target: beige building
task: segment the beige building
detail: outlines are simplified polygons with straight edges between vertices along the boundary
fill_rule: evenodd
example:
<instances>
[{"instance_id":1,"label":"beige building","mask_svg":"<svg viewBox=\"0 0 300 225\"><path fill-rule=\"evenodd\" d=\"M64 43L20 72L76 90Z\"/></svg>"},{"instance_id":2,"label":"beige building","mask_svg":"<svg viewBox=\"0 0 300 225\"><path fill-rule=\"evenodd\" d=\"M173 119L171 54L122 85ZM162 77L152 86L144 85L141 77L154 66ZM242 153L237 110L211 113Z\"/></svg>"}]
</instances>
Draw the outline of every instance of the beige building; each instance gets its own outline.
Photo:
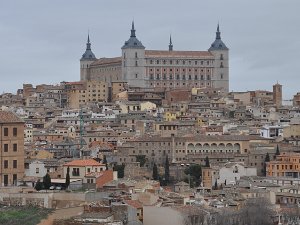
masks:
<instances>
[{"instance_id":1,"label":"beige building","mask_svg":"<svg viewBox=\"0 0 300 225\"><path fill-rule=\"evenodd\" d=\"M298 92L295 96L294 94L293 101L293 106L298 106L299 108L300 104L300 92Z\"/></svg>"},{"instance_id":2,"label":"beige building","mask_svg":"<svg viewBox=\"0 0 300 225\"><path fill-rule=\"evenodd\" d=\"M68 166L70 170L70 178L77 178L82 179L88 174L100 172L106 170L106 166L92 159L84 159L82 160L78 159L80 160L74 160L65 164L64 163L63 169L64 167L64 178L66 177L67 171Z\"/></svg>"},{"instance_id":3,"label":"beige building","mask_svg":"<svg viewBox=\"0 0 300 225\"><path fill-rule=\"evenodd\" d=\"M1 186L12 186L17 184L17 179L23 178L25 169L24 166L24 122L14 114L11 112L0 111L0 146L0 182Z\"/></svg>"},{"instance_id":4,"label":"beige building","mask_svg":"<svg viewBox=\"0 0 300 225\"><path fill-rule=\"evenodd\" d=\"M70 82L65 84L67 95L67 103L69 108L77 109L84 105L89 104L87 103L107 102L109 96L108 93L108 85L106 82L100 81L95 81L89 80L91 81Z\"/></svg>"},{"instance_id":5,"label":"beige building","mask_svg":"<svg viewBox=\"0 0 300 225\"><path fill-rule=\"evenodd\" d=\"M131 35L122 47L122 53L121 57L109 58L103 58L97 59L91 49L91 44L89 38L87 43L86 50L80 61L80 77L81 81L88 80L100 80L108 83L123 81L128 83L129 87L154 88L178 88L209 87L220 88L222 92L229 92L229 50L221 39L221 33L218 25L215 40L207 51L181 51L173 50L173 44L171 39L167 50L146 50L141 41L137 39L134 24L132 23Z\"/></svg>"}]
</instances>

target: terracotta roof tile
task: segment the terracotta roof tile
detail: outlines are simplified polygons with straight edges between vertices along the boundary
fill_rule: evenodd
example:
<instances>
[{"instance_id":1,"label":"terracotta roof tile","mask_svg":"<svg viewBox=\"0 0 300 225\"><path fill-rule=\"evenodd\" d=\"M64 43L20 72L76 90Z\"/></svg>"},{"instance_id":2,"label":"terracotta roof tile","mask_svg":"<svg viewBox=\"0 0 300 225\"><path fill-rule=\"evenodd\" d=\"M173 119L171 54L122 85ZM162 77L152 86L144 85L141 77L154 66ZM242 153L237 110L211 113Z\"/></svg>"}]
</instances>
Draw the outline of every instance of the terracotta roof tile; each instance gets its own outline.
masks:
<instances>
[{"instance_id":1,"label":"terracotta roof tile","mask_svg":"<svg viewBox=\"0 0 300 225\"><path fill-rule=\"evenodd\" d=\"M24 121L16 115L14 113L7 111L0 111L0 123L23 123Z\"/></svg>"},{"instance_id":2,"label":"terracotta roof tile","mask_svg":"<svg viewBox=\"0 0 300 225\"><path fill-rule=\"evenodd\" d=\"M104 164L102 164L92 159L87 159L83 160L74 160L63 165L66 166L83 166L81 167L86 166L104 166Z\"/></svg>"}]
</instances>

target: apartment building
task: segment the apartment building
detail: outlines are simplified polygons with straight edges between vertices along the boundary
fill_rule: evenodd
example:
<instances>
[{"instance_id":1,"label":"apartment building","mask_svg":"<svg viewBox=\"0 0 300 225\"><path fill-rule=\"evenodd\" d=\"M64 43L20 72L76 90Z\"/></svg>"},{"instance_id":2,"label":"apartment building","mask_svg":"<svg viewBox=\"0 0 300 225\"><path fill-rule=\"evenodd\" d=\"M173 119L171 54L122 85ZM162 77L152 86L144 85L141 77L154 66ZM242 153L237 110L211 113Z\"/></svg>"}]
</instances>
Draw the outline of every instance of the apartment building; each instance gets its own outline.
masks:
<instances>
[{"instance_id":1,"label":"apartment building","mask_svg":"<svg viewBox=\"0 0 300 225\"><path fill-rule=\"evenodd\" d=\"M17 184L17 180L23 177L25 169L24 168L24 123L21 119L11 112L0 111L0 186L12 186Z\"/></svg>"}]
</instances>

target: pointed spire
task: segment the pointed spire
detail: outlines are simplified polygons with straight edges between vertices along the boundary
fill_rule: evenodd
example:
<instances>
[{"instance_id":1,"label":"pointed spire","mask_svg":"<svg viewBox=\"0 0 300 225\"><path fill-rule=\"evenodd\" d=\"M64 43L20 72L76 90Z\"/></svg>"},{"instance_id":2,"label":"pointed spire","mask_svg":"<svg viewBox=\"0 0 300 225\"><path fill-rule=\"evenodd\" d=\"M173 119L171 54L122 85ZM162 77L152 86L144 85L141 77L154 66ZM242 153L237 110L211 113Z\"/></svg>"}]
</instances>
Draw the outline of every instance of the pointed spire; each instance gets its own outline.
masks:
<instances>
[{"instance_id":1,"label":"pointed spire","mask_svg":"<svg viewBox=\"0 0 300 225\"><path fill-rule=\"evenodd\" d=\"M173 46L172 42L171 33L170 36L169 47L169 51L173 51Z\"/></svg>"},{"instance_id":2,"label":"pointed spire","mask_svg":"<svg viewBox=\"0 0 300 225\"><path fill-rule=\"evenodd\" d=\"M130 37L136 37L135 32L134 21L132 21L131 35Z\"/></svg>"},{"instance_id":3,"label":"pointed spire","mask_svg":"<svg viewBox=\"0 0 300 225\"><path fill-rule=\"evenodd\" d=\"M89 31L88 34L86 46L86 50L84 54L82 56L81 61L88 60L96 60L96 58L94 54L91 49L91 44L89 35Z\"/></svg>"},{"instance_id":4,"label":"pointed spire","mask_svg":"<svg viewBox=\"0 0 300 225\"><path fill-rule=\"evenodd\" d=\"M219 23L218 23L216 35L216 39L221 39L221 33L219 27Z\"/></svg>"},{"instance_id":5,"label":"pointed spire","mask_svg":"<svg viewBox=\"0 0 300 225\"><path fill-rule=\"evenodd\" d=\"M89 32L88 33L88 37L86 46L86 50L91 50L91 45L90 41Z\"/></svg>"}]
</instances>

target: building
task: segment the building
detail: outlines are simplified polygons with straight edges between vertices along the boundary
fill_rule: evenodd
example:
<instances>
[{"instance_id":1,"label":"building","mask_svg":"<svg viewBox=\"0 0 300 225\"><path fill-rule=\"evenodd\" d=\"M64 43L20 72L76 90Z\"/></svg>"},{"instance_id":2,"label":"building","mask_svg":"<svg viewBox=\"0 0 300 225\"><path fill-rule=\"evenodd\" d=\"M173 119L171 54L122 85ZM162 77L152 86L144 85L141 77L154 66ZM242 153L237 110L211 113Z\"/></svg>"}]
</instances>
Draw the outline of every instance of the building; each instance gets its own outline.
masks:
<instances>
[{"instance_id":1,"label":"building","mask_svg":"<svg viewBox=\"0 0 300 225\"><path fill-rule=\"evenodd\" d=\"M210 168L207 167L203 168L202 173L203 183L203 187L210 189L217 183L218 186L223 185L235 184L242 178L240 177L249 176L257 176L257 170L255 167L251 167L245 166L244 162L229 162L222 165L217 166L213 166Z\"/></svg>"},{"instance_id":2,"label":"building","mask_svg":"<svg viewBox=\"0 0 300 225\"><path fill-rule=\"evenodd\" d=\"M108 98L108 86L106 82L102 81L96 81L91 81L69 82L65 84L65 87L67 95L67 104L69 108L74 109L79 109L80 107L89 103L107 102Z\"/></svg>"},{"instance_id":3,"label":"building","mask_svg":"<svg viewBox=\"0 0 300 225\"><path fill-rule=\"evenodd\" d=\"M278 156L277 156L275 161L268 162L266 170L267 170L267 176L272 177L277 177L292 178L296 179L300 178L300 153L284 153Z\"/></svg>"},{"instance_id":4,"label":"building","mask_svg":"<svg viewBox=\"0 0 300 225\"><path fill-rule=\"evenodd\" d=\"M168 50L147 50L140 40L136 36L136 31L133 22L130 37L122 47L122 55L114 58L103 58L97 59L91 49L91 45L89 37L86 46L86 50L80 61L80 77L81 81L90 80L99 80L110 83L115 82L127 82L129 87L152 88L166 88L170 89L177 88L209 87L220 88L222 92L229 92L229 50L221 39L221 33L218 24L215 40L207 51L178 51L173 49L173 45L171 37Z\"/></svg>"},{"instance_id":5,"label":"building","mask_svg":"<svg viewBox=\"0 0 300 225\"><path fill-rule=\"evenodd\" d=\"M12 186L17 184L17 179L24 177L24 121L11 112L0 111L0 146L0 182L1 186Z\"/></svg>"},{"instance_id":6,"label":"building","mask_svg":"<svg viewBox=\"0 0 300 225\"><path fill-rule=\"evenodd\" d=\"M294 94L293 101L293 106L298 106L299 108L300 104L300 92L298 92L295 96Z\"/></svg>"},{"instance_id":7,"label":"building","mask_svg":"<svg viewBox=\"0 0 300 225\"><path fill-rule=\"evenodd\" d=\"M66 176L67 172L67 168L69 168L70 172L70 178L75 178L84 179L84 178L87 174L100 172L106 170L106 168L105 164L102 164L92 159L86 159L82 160L78 159L80 160L74 160L63 165L64 171L64 176Z\"/></svg>"}]
</instances>

